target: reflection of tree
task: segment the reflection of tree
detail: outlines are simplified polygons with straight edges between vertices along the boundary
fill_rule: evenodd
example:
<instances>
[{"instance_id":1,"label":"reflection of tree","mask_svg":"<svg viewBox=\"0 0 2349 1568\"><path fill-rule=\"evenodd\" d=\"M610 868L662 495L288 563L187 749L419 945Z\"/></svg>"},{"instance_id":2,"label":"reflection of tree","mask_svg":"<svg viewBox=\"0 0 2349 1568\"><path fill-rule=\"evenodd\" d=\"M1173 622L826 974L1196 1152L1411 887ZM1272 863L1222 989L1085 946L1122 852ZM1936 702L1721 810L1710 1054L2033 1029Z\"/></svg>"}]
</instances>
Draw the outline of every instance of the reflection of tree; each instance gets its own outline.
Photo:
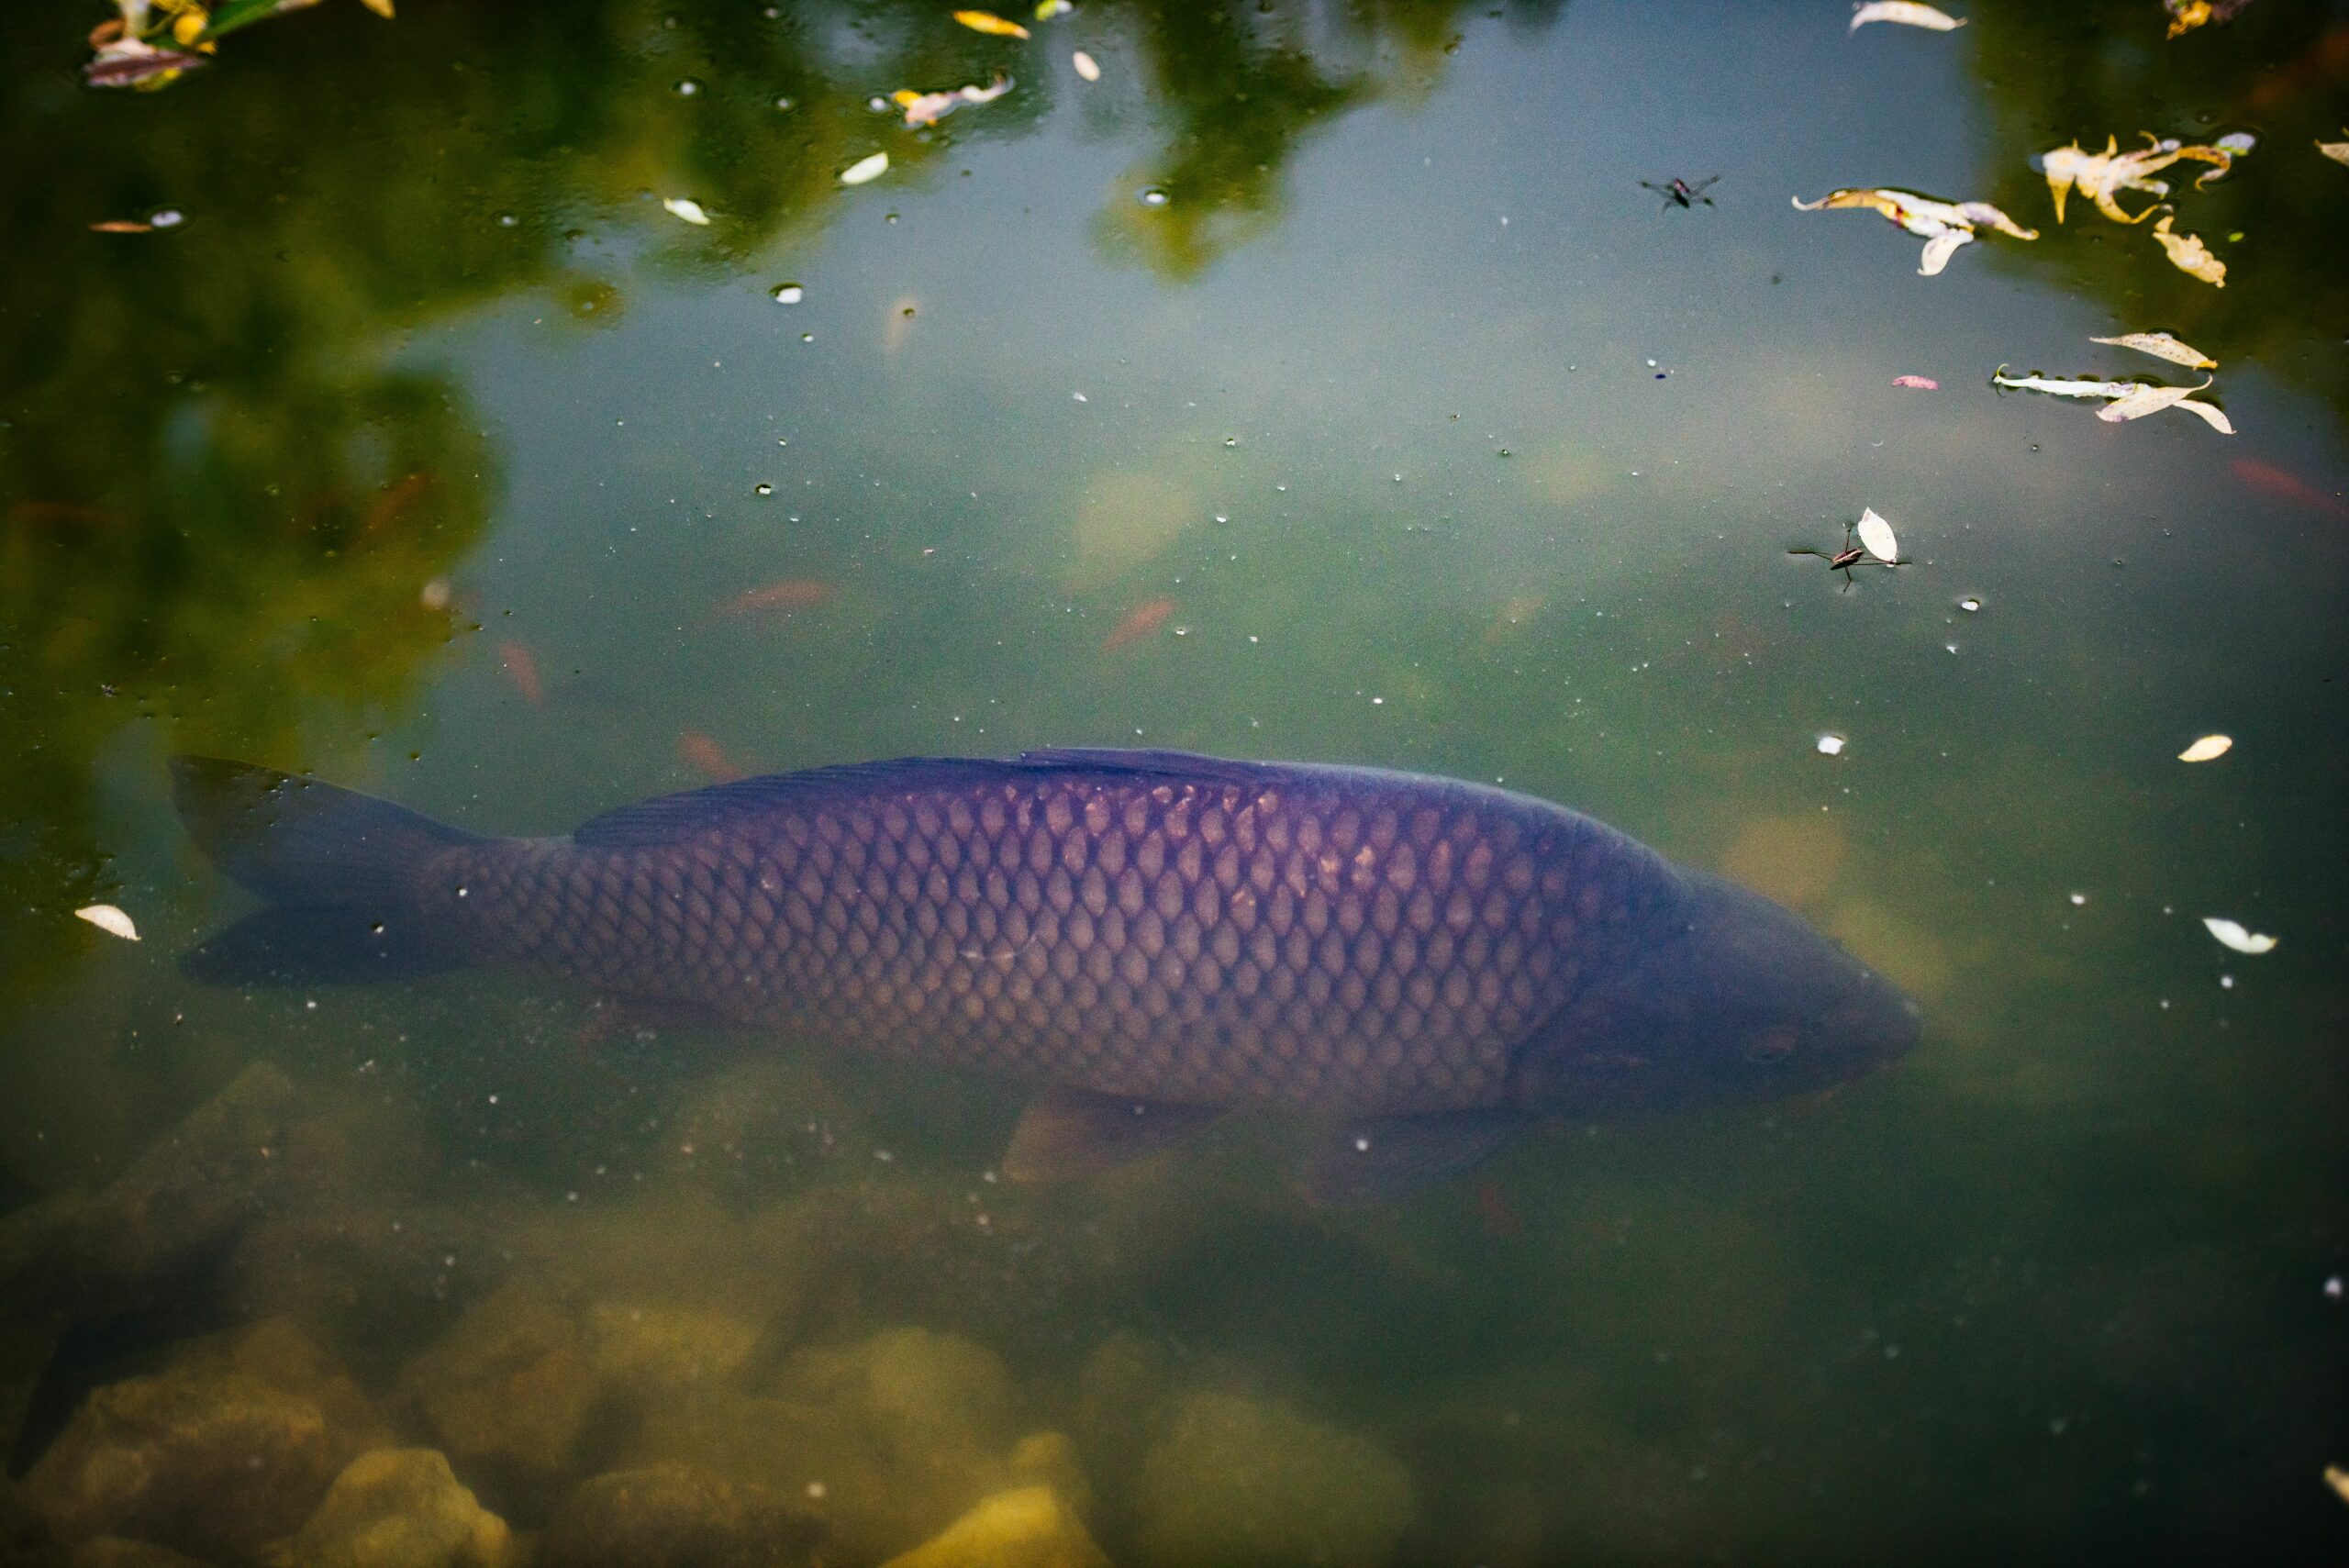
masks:
<instances>
[{"instance_id":1,"label":"reflection of tree","mask_svg":"<svg viewBox=\"0 0 2349 1568\"><path fill-rule=\"evenodd\" d=\"M95 817L96 758L140 716L168 720L175 742L302 762L306 716L398 708L455 624L418 594L485 529L493 462L456 386L385 364L402 331L519 289L545 292L555 321L607 322L626 307L627 282L596 247L619 229L648 237L652 267L729 272L832 210L840 168L880 146L914 172L964 135L1019 135L1048 103L1039 43L981 37L914 0L764 8L704 0L577 0L553 26L544 9L472 5L406 7L389 28L355 8L310 11L238 33L215 66L155 95L91 92L71 84L84 13L61 3L0 7L0 70L17 87L0 102L0 200L14 241L0 337L0 994L28 983L78 931L60 913L106 890ZM1153 268L1180 278L1275 216L1281 170L1310 128L1359 102L1419 86L1439 68L1466 0L1388 0L1307 10L1109 4L1089 20L1130 36L1164 146L1152 175L1178 196L1130 231ZM984 80L999 68L1028 77L1023 93L916 137L868 106L874 94ZM146 236L93 235L90 223L141 217L167 201L186 223ZM664 216L655 197L690 194L714 218L696 230ZM1539 26L1561 0L1515 0L1515 20Z\"/></svg>"},{"instance_id":2,"label":"reflection of tree","mask_svg":"<svg viewBox=\"0 0 2349 1568\"><path fill-rule=\"evenodd\" d=\"M2160 8L2133 0L2053 7L2022 0L1980 0L1970 28L1994 121L1997 188L1989 198L2043 232L2038 245L1989 248L2000 264L2051 270L2109 303L2127 328L2169 328L2227 364L2259 358L2276 373L2312 387L2349 412L2349 370L2339 356L2303 353L2310 324L2349 320L2349 272L2339 261L2349 243L2349 174L2317 155L2311 140L2340 135L2343 83L2349 83L2349 19L2339 6L2254 6L2231 22L2165 42ZM2237 128L2257 133L2261 144L2223 179L2196 191L2192 168L2168 170L2178 229L2200 234L2231 269L2223 291L2192 280L2170 266L2144 227L2122 228L2074 204L2067 225L2054 226L2044 183L2028 160L2074 138L2094 151L2117 135L2124 147L2143 145L2139 130L2203 141ZM2087 361L2056 358L2042 368L2076 373ZM2131 211L2154 198L2132 195Z\"/></svg>"}]
</instances>

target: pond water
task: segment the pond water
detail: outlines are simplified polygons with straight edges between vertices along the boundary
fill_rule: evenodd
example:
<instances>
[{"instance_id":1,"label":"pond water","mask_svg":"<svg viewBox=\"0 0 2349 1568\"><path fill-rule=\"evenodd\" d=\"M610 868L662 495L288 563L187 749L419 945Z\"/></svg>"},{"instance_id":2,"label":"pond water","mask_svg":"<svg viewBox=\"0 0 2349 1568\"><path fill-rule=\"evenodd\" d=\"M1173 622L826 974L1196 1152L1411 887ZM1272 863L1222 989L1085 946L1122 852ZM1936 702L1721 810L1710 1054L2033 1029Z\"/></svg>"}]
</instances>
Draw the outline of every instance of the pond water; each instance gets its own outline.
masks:
<instances>
[{"instance_id":1,"label":"pond water","mask_svg":"<svg viewBox=\"0 0 2349 1568\"><path fill-rule=\"evenodd\" d=\"M83 6L20 3L0 16L9 248L0 304L0 1549L33 1562L104 1533L243 1563L303 1526L346 1459L386 1443L432 1449L540 1562L693 1562L662 1530L748 1531L776 1562L880 1562L1032 1483L1119 1563L2329 1560L2349 1542L2326 1466L2349 1463L2343 670L2349 594L2349 171L2310 145L2349 137L2349 6L2274 0L2170 40L2160 4L1969 0L1959 31L1848 24L1840 4L1085 4L1011 39L958 27L943 5L592 0L540 8L415 1L388 22L340 3L236 33L210 66L152 94L82 86ZM1797 908L1920 1001L1926 1032L1905 1060L1825 1097L1544 1129L1468 1176L1383 1210L1317 1210L1293 1190L1288 1125L1248 1117L1110 1175L1034 1188L997 1180L1021 1086L762 1038L620 1019L556 981L493 969L368 987L212 988L177 967L200 935L250 907L174 820L164 759L195 751L310 772L479 832L559 833L608 807L738 773L1079 744L1358 763L1495 782L1573 806ZM2059 224L2037 155L2140 134L2251 151L2164 171L2176 225L2225 261L2217 288L2076 193ZM1922 242L1867 211L1795 211L1840 187L1993 202L2036 239L1992 229L1920 277ZM1989 384L1999 371L2210 387L2234 428ZM1010 91L911 129L887 95L989 83ZM1900 565L1828 569L1865 507L1897 529ZM2220 361L2207 373L2088 339L2159 329ZM92 1478L128 1452L158 1467L139 1497ZM72 917L100 903L136 919L135 946ZM2257 954L2221 946L2206 917L2280 939ZM1693 206L1642 187L1719 176Z\"/></svg>"}]
</instances>

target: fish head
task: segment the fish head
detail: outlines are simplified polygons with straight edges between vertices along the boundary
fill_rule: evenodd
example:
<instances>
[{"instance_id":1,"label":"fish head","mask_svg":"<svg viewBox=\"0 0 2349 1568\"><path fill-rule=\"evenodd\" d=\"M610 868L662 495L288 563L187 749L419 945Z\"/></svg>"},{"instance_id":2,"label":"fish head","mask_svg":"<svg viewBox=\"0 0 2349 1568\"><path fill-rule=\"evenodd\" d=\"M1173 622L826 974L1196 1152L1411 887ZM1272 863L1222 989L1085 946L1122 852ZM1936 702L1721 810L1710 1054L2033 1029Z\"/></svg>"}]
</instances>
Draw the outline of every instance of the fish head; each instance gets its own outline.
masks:
<instances>
[{"instance_id":1,"label":"fish head","mask_svg":"<svg viewBox=\"0 0 2349 1568\"><path fill-rule=\"evenodd\" d=\"M1567 1114L1629 1112L1801 1095L1846 1083L1902 1056L1917 1043L1921 1010L1890 981L1783 906L1718 877L1683 871L1687 895L1626 961L1592 982L1527 1048L1520 1062L1523 1098L1539 1108Z\"/></svg>"}]
</instances>

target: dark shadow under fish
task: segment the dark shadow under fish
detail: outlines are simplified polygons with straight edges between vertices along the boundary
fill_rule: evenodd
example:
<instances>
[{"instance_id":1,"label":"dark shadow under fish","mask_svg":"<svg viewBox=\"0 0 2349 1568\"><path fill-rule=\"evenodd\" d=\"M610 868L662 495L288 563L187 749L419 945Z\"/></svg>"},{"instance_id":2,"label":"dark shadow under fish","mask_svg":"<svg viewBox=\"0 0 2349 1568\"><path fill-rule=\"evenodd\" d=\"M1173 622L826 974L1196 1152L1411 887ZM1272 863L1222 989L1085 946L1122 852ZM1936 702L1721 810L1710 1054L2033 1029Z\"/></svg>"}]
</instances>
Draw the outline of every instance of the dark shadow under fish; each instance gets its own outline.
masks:
<instances>
[{"instance_id":1,"label":"dark shadow under fish","mask_svg":"<svg viewBox=\"0 0 2349 1568\"><path fill-rule=\"evenodd\" d=\"M188 954L188 973L218 984L377 981L491 962L562 973L608 995L728 1025L785 1029L833 1046L996 1072L1042 1087L1011 1140L1007 1173L1030 1179L1093 1172L1178 1140L1227 1108L1269 1105L1335 1121L1307 1161L1307 1191L1325 1204L1383 1202L1477 1163L1539 1116L1599 1117L1801 1093L1852 1079L1915 1042L1919 1011L1894 986L1776 904L1663 857L1598 821L1538 799L1459 781L1366 769L1229 761L1167 751L1052 750L1008 760L912 759L743 780L617 809L561 838L482 838L317 780L219 760L175 759L174 795L187 829L228 874L270 902Z\"/></svg>"}]
</instances>

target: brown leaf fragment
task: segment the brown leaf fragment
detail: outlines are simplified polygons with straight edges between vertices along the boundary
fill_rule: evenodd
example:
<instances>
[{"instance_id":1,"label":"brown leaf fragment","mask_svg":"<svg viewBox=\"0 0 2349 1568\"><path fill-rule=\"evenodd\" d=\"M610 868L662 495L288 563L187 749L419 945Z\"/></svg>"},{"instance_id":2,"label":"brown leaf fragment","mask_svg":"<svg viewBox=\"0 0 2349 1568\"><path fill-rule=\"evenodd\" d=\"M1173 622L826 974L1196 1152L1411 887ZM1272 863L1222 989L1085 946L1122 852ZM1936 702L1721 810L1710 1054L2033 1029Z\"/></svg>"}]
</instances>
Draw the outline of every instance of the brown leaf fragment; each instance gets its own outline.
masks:
<instances>
[{"instance_id":1,"label":"brown leaf fragment","mask_svg":"<svg viewBox=\"0 0 2349 1568\"><path fill-rule=\"evenodd\" d=\"M153 233L153 225L148 222L134 220L106 220L93 223L88 226L92 232L113 234Z\"/></svg>"},{"instance_id":2,"label":"brown leaf fragment","mask_svg":"<svg viewBox=\"0 0 2349 1568\"><path fill-rule=\"evenodd\" d=\"M395 14L394 0L361 0L362 4L373 14L384 19L394 19Z\"/></svg>"},{"instance_id":3,"label":"brown leaf fragment","mask_svg":"<svg viewBox=\"0 0 2349 1568\"><path fill-rule=\"evenodd\" d=\"M157 48L134 39L122 39L102 46L95 58L84 66L84 81L92 86L128 86L168 74L192 69L206 63L205 56L175 50Z\"/></svg>"}]
</instances>

